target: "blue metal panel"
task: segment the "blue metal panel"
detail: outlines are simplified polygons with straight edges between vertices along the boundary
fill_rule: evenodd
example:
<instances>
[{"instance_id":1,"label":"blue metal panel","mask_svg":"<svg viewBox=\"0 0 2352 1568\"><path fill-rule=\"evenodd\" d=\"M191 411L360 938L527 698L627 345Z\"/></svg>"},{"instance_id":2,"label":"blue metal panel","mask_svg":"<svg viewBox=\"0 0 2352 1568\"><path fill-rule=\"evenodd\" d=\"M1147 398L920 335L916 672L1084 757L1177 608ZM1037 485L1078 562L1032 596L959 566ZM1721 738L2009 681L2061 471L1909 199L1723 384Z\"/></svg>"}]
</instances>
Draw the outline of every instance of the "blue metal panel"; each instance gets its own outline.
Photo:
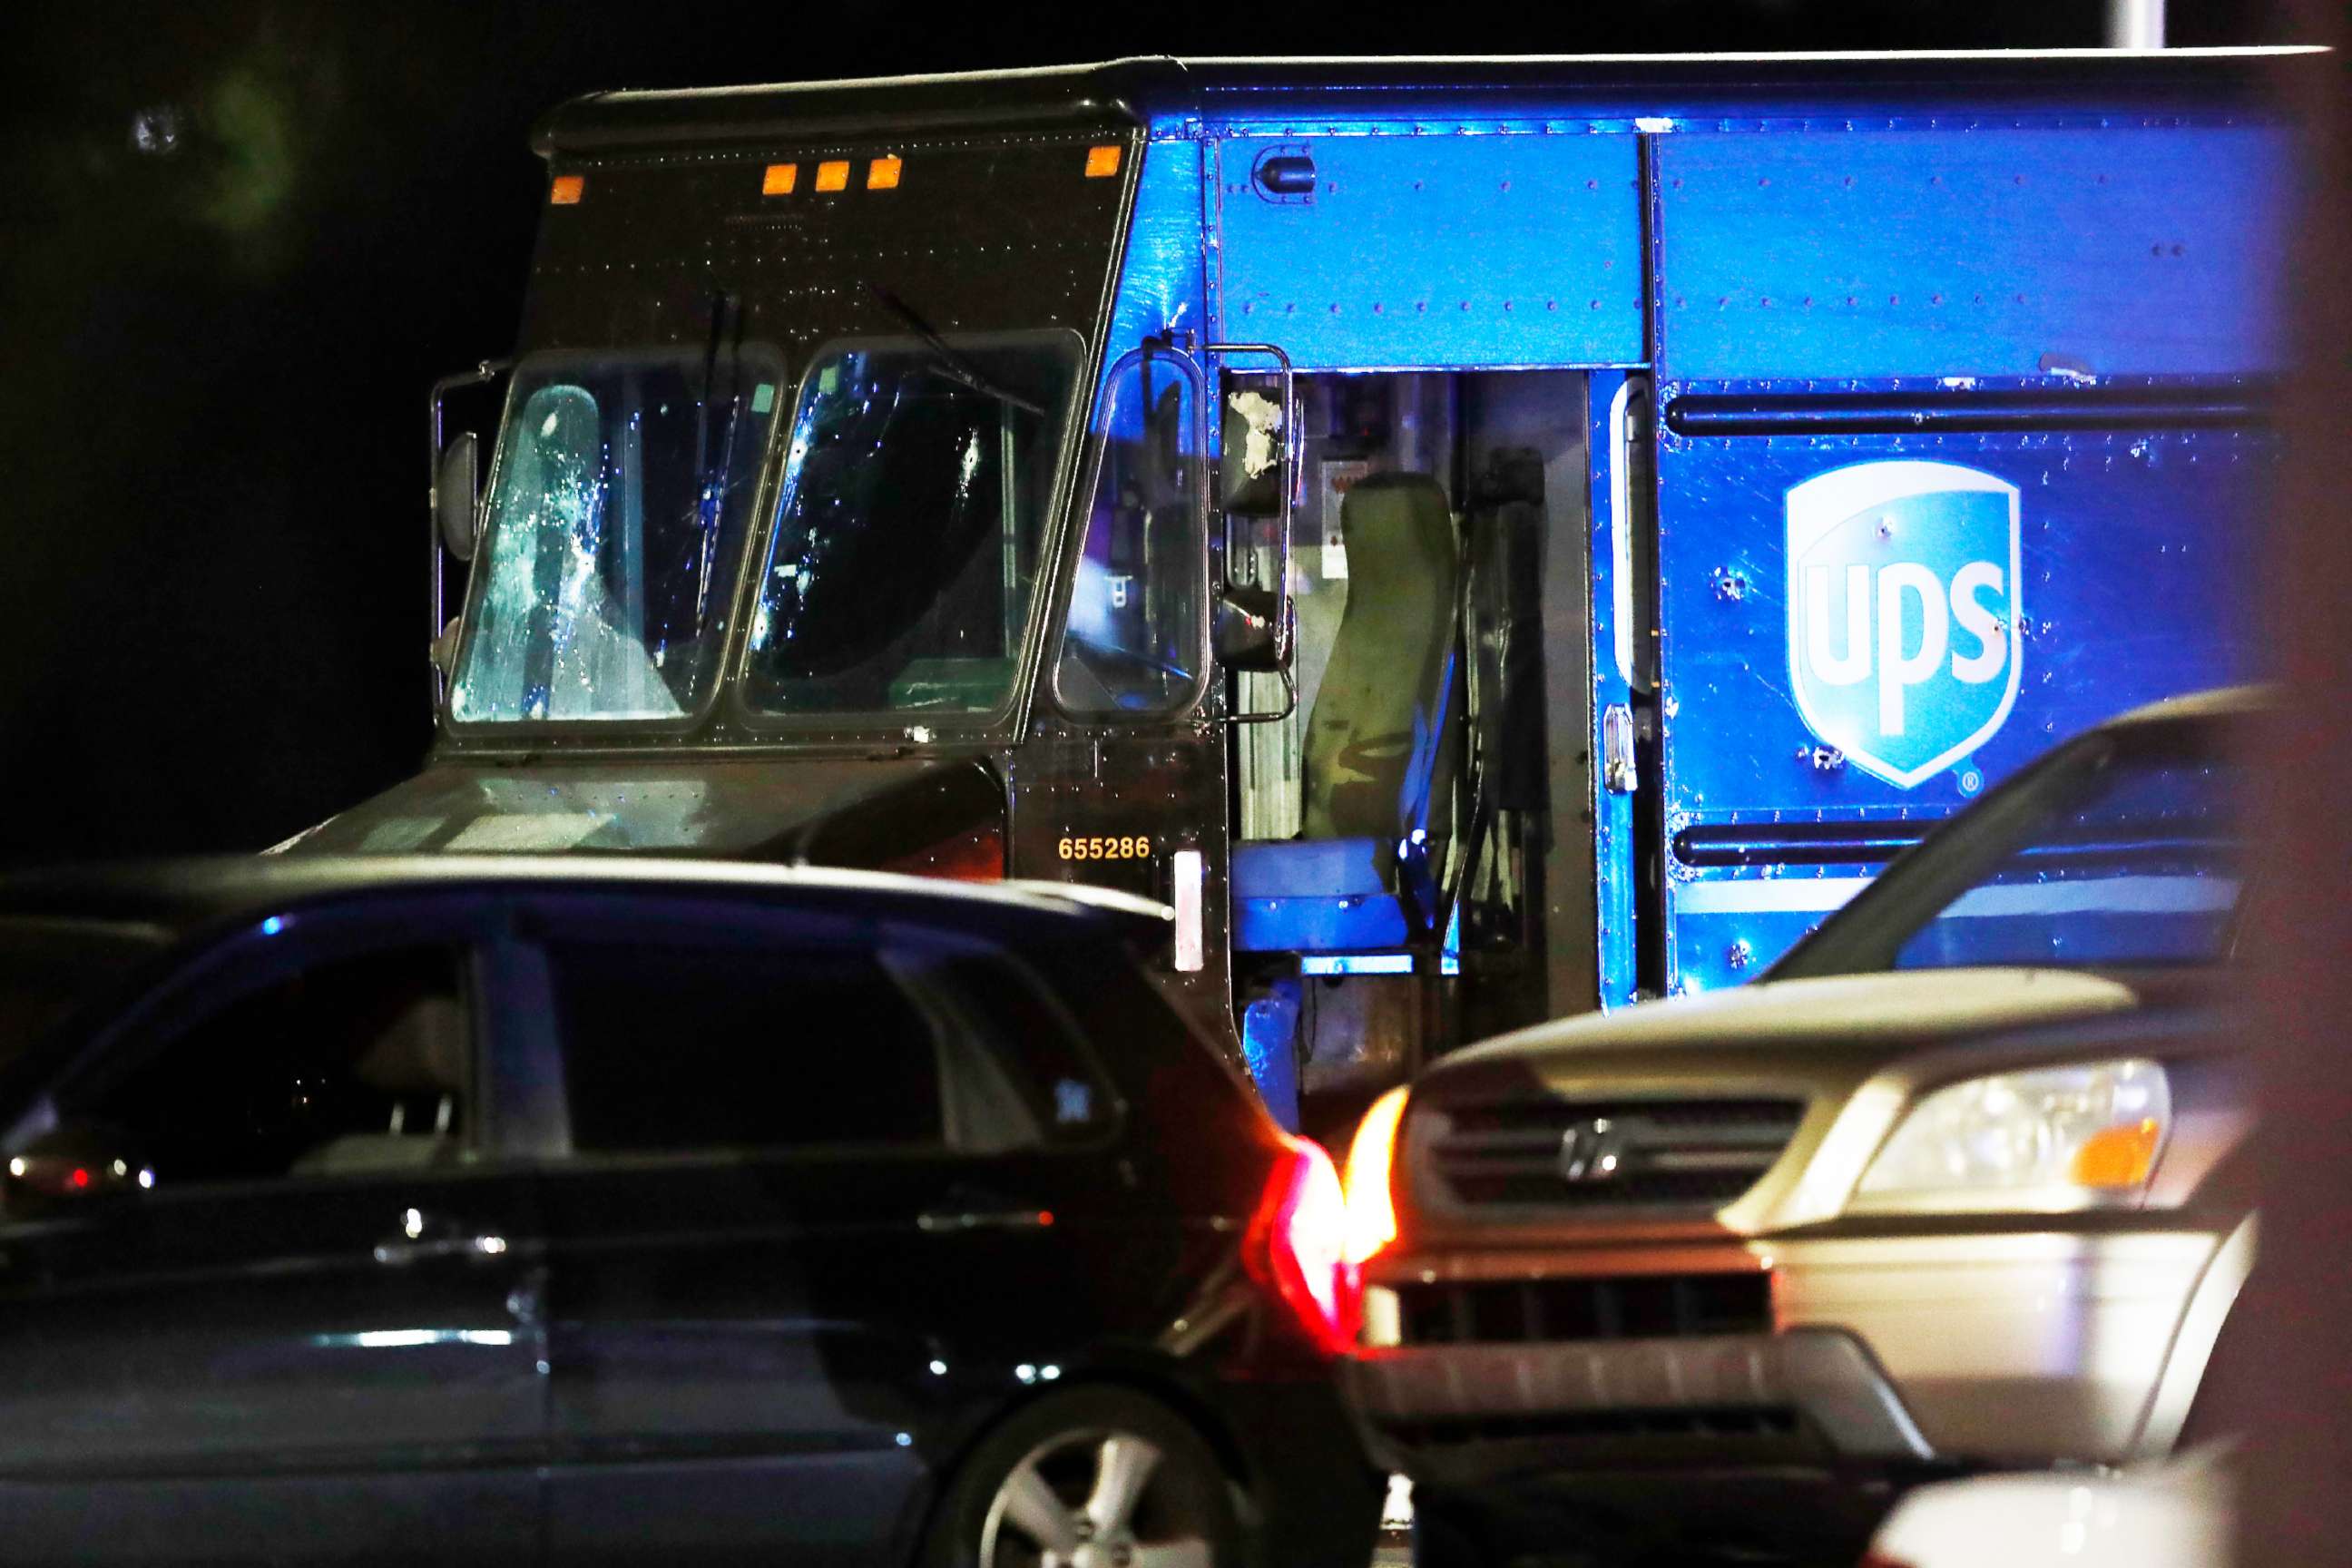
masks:
<instances>
[{"instance_id":1,"label":"blue metal panel","mask_svg":"<svg viewBox=\"0 0 2352 1568\"><path fill-rule=\"evenodd\" d=\"M1592 58L1559 59L1549 67L1449 69L1444 63L1366 59L1360 74L1276 65L1248 81L1210 61L1186 62L1202 126L1211 136L1293 137L1370 131L1406 135L1742 130L1804 132L1906 125L2086 125L2226 122L2261 106L2287 100L2286 76L2249 69L2250 60L2194 59L2177 50L2158 62L2093 56L2063 60L2019 57L2012 62L1946 58L1796 61L1788 57L1661 58L1643 65ZM2323 59L2311 58L2290 68L2324 69Z\"/></svg>"},{"instance_id":2,"label":"blue metal panel","mask_svg":"<svg viewBox=\"0 0 2352 1568\"><path fill-rule=\"evenodd\" d=\"M1402 945L1411 933L1399 899L1390 892L1380 865L1381 846L1369 837L1339 839L1268 841L1235 844L1233 854L1234 945L1238 952L1356 952Z\"/></svg>"},{"instance_id":3,"label":"blue metal panel","mask_svg":"<svg viewBox=\"0 0 2352 1568\"><path fill-rule=\"evenodd\" d=\"M1850 131L1809 124L1801 134L1669 134L1654 142L1658 336L1661 374L1685 380L1771 377L2025 376L2047 373L2224 374L2276 369L2286 361L2280 257L2294 194L2294 146L2287 131L2254 125L2131 123L2063 129L1988 127L1955 120L1932 130Z\"/></svg>"},{"instance_id":4,"label":"blue metal panel","mask_svg":"<svg viewBox=\"0 0 2352 1568\"><path fill-rule=\"evenodd\" d=\"M1202 143L1180 136L1164 137L1157 126L1144 152L1104 356L1107 365L1148 338L1182 328L1204 331L1202 211Z\"/></svg>"},{"instance_id":5,"label":"blue metal panel","mask_svg":"<svg viewBox=\"0 0 2352 1568\"><path fill-rule=\"evenodd\" d=\"M1390 890L1381 865L1383 846L1371 837L1245 842L1235 845L1233 858L1233 884L1235 896L1247 898L1299 896L1335 897L1384 894Z\"/></svg>"},{"instance_id":6,"label":"blue metal panel","mask_svg":"<svg viewBox=\"0 0 2352 1568\"><path fill-rule=\"evenodd\" d=\"M1592 622L1593 734L1587 738L1592 758L1604 758L1607 750L1601 728L1610 706L1630 706L1635 647L1634 595L1641 590L1634 577L1632 531L1641 525L1641 510L1632 491L1629 401L1633 391L1624 372L1602 371L1592 374L1588 386ZM1604 1010L1632 1002L1637 989L1635 915L1637 887L1631 795L1608 789L1601 765L1591 768L1596 910L1598 995Z\"/></svg>"},{"instance_id":7,"label":"blue metal panel","mask_svg":"<svg viewBox=\"0 0 2352 1568\"><path fill-rule=\"evenodd\" d=\"M1412 934L1397 897L1384 893L1333 896L1236 897L1234 905L1233 945L1235 951L1313 953L1349 952L1399 948L1408 942Z\"/></svg>"},{"instance_id":8,"label":"blue metal panel","mask_svg":"<svg viewBox=\"0 0 2352 1568\"><path fill-rule=\"evenodd\" d=\"M1280 342L1302 370L1456 365L1489 367L1636 363L1643 357L1637 137L1537 132L1439 136L1338 134L1220 142L1215 173L1222 262L1219 331L1229 338ZM1312 159L1317 184L1306 196L1268 196L1251 179L1258 157L1279 150Z\"/></svg>"},{"instance_id":9,"label":"blue metal panel","mask_svg":"<svg viewBox=\"0 0 2352 1568\"><path fill-rule=\"evenodd\" d=\"M1302 1003L1300 984L1293 979L1276 983L1266 994L1251 1002L1244 1010L1241 1030L1245 1059L1252 1079L1274 1119L1288 1131L1298 1131L1297 1038Z\"/></svg>"},{"instance_id":10,"label":"blue metal panel","mask_svg":"<svg viewBox=\"0 0 2352 1568\"><path fill-rule=\"evenodd\" d=\"M2260 624L2252 604L2277 440L2261 427L2148 430L1685 437L1662 430L1659 449L1660 605L1670 983L1711 987L1751 975L1861 885L1886 851L2063 737L2137 704L2259 674ZM1894 464L1904 472L1974 474L1934 504L1897 501L1862 510L1853 563L1792 584L1790 542L1806 535L1789 492L1841 471L1849 489L1859 466ZM1971 637L1937 548L1906 535L1953 525L1943 502L2005 499L2016 493L2015 579L1993 545L1972 609L1984 637ZM1921 662L1905 718L1911 754L1875 731L1887 710L1800 710L1795 640L1825 637L1801 658L1842 653L1863 667L1840 678L1873 691L1888 658ZM1923 592L1889 591L1873 552L1918 563L1937 582ZM1841 596L1823 607L1822 630L1792 628L1790 595L1826 586ZM2013 625L2005 665L1948 692L1955 659L1990 657ZM1906 787L1895 780L1948 742L1967 747ZM1859 623L1847 623L1846 571L1864 572ZM1925 621L1931 605L1943 631L1943 652L1929 661ZM1866 766L1844 753L1849 748L1887 752ZM1663 407L1688 387L1662 384Z\"/></svg>"}]
</instances>

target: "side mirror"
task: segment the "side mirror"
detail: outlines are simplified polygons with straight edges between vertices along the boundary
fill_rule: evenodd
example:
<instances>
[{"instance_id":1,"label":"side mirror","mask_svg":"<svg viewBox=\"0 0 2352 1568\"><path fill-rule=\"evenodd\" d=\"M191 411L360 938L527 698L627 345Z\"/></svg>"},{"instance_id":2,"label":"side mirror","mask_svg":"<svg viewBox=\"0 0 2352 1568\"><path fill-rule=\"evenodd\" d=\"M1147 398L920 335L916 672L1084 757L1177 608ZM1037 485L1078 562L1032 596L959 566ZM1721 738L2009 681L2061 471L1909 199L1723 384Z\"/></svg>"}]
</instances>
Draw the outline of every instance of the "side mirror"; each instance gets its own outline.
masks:
<instances>
[{"instance_id":1,"label":"side mirror","mask_svg":"<svg viewBox=\"0 0 2352 1568\"><path fill-rule=\"evenodd\" d=\"M1279 591L1227 584L1219 591L1214 607L1213 639L1216 659L1229 670L1274 673L1287 664L1287 637L1284 635L1286 607L1286 595Z\"/></svg>"},{"instance_id":2,"label":"side mirror","mask_svg":"<svg viewBox=\"0 0 2352 1568\"><path fill-rule=\"evenodd\" d=\"M440 539L451 556L461 562L471 562L478 543L479 506L478 485L478 437L473 431L461 431L450 439L438 462L433 493L433 501Z\"/></svg>"},{"instance_id":3,"label":"side mirror","mask_svg":"<svg viewBox=\"0 0 2352 1568\"><path fill-rule=\"evenodd\" d=\"M1297 480L1295 391L1286 359L1279 374L1226 373L1222 378L1218 505L1224 515L1224 564L1214 609L1213 645L1217 658L1227 670L1277 674L1287 669L1291 656L1289 590L1292 504ZM1238 581L1233 565L1238 550L1255 552L1270 531L1275 550L1271 582L1259 583L1255 569ZM1237 352L1278 353L1261 345L1228 345Z\"/></svg>"},{"instance_id":4,"label":"side mirror","mask_svg":"<svg viewBox=\"0 0 2352 1568\"><path fill-rule=\"evenodd\" d=\"M101 1122L67 1122L43 1133L6 1162L5 1178L0 1178L0 1194L5 1194L5 1209L12 1217L33 1217L66 1207L152 1188L155 1175L134 1152L129 1137L121 1129Z\"/></svg>"},{"instance_id":5,"label":"side mirror","mask_svg":"<svg viewBox=\"0 0 2352 1568\"><path fill-rule=\"evenodd\" d=\"M481 513L478 489L478 438L469 431L461 432L444 444L444 401L452 392L492 383L511 369L511 362L484 360L472 370L440 378L430 388L429 411L433 481L431 489L432 568L428 599L430 624L427 636L433 646L443 642L449 624L446 610L447 556L469 563L477 551ZM446 664L437 658L432 662L431 696L436 710L446 695Z\"/></svg>"},{"instance_id":6,"label":"side mirror","mask_svg":"<svg viewBox=\"0 0 2352 1568\"><path fill-rule=\"evenodd\" d=\"M1267 377L1226 374L1222 381L1218 505L1228 516L1255 519L1286 517L1295 479L1295 448L1290 429L1287 388Z\"/></svg>"}]
</instances>

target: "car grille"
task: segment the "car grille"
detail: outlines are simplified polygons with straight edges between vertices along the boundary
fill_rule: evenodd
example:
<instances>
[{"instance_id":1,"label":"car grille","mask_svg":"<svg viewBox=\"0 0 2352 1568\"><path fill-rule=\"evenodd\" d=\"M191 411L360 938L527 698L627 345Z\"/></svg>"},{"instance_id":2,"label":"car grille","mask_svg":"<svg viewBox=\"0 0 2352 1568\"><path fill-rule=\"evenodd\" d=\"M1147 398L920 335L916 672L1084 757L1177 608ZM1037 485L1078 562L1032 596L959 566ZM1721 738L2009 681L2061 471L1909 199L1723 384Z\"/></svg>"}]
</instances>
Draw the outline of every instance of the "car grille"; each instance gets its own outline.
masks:
<instances>
[{"instance_id":1,"label":"car grille","mask_svg":"<svg viewBox=\"0 0 2352 1568\"><path fill-rule=\"evenodd\" d=\"M1635 1101L1527 1100L1441 1106L1427 1112L1426 1167L1454 1205L1473 1206L1501 1205L1586 1211L1630 1207L1710 1211L1742 1195L1770 1168L1792 1138L1804 1111L1803 1101L1782 1098Z\"/></svg>"},{"instance_id":2,"label":"car grille","mask_svg":"<svg viewBox=\"0 0 2352 1568\"><path fill-rule=\"evenodd\" d=\"M1398 1285L1400 1343L1410 1345L1485 1342L1558 1342L1693 1337L1770 1331L1773 1324L1769 1275L1760 1270L1736 1274L1579 1277L1500 1281Z\"/></svg>"}]
</instances>

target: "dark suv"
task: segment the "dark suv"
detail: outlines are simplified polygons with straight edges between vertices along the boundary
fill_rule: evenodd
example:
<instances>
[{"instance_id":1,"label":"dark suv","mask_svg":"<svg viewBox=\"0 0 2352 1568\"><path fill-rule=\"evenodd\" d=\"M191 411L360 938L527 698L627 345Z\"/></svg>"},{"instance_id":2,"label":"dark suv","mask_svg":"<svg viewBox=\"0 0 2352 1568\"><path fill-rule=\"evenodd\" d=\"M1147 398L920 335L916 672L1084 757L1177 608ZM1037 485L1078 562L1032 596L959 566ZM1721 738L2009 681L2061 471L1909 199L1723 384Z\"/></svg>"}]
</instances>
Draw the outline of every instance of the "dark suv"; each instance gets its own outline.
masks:
<instances>
[{"instance_id":1,"label":"dark suv","mask_svg":"<svg viewBox=\"0 0 2352 1568\"><path fill-rule=\"evenodd\" d=\"M1158 906L1013 888L954 891L902 879L651 862L250 860L20 878L0 888L0 1557L9 1562L737 1561L1057 1563L1076 1568L1367 1561L1378 1488L1332 1390L1332 1355L1354 1333L1351 1273L1339 1264L1338 1187L1319 1151L1287 1139L1149 984L1135 953L1165 937Z\"/></svg>"}]
</instances>

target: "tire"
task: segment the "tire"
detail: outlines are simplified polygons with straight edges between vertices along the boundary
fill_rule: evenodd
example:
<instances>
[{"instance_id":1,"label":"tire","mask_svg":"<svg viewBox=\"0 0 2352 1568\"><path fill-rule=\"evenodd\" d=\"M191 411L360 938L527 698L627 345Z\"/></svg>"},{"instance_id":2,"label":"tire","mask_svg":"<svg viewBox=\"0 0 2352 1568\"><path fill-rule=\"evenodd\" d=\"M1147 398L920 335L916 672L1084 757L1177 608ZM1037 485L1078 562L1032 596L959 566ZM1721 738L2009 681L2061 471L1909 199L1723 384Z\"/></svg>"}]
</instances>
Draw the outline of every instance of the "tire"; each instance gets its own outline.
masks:
<instances>
[{"instance_id":1,"label":"tire","mask_svg":"<svg viewBox=\"0 0 2352 1568\"><path fill-rule=\"evenodd\" d=\"M1158 1402L1127 1390L1097 1387L1068 1390L1040 1400L1010 1417L978 1444L944 1492L919 1559L929 1568L1242 1568L1243 1546L1229 1479L1211 1448L1186 1422Z\"/></svg>"},{"instance_id":2,"label":"tire","mask_svg":"<svg viewBox=\"0 0 2352 1568\"><path fill-rule=\"evenodd\" d=\"M1411 1542L1412 1568L1486 1568L1486 1558L1475 1535L1463 1523L1436 1506L1427 1506L1416 1496Z\"/></svg>"}]
</instances>

